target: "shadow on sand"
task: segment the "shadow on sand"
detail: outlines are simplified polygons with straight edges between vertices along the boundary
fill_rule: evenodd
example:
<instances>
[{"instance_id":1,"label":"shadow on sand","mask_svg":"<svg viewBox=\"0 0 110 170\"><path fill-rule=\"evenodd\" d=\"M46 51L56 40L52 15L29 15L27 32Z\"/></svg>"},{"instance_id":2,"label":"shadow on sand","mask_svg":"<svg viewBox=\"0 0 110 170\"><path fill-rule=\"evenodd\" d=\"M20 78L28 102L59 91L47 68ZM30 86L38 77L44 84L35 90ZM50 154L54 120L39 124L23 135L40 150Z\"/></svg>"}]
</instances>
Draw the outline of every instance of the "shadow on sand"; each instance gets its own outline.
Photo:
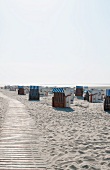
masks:
<instances>
[{"instance_id":1,"label":"shadow on sand","mask_svg":"<svg viewBox=\"0 0 110 170\"><path fill-rule=\"evenodd\" d=\"M53 108L54 110L59 111L71 112L75 111L71 108L62 108L56 107L58 108Z\"/></svg>"},{"instance_id":2,"label":"shadow on sand","mask_svg":"<svg viewBox=\"0 0 110 170\"><path fill-rule=\"evenodd\" d=\"M110 110L105 110L106 113L110 114Z\"/></svg>"},{"instance_id":3,"label":"shadow on sand","mask_svg":"<svg viewBox=\"0 0 110 170\"><path fill-rule=\"evenodd\" d=\"M40 100L30 100L28 99L29 102L40 102Z\"/></svg>"},{"instance_id":4,"label":"shadow on sand","mask_svg":"<svg viewBox=\"0 0 110 170\"><path fill-rule=\"evenodd\" d=\"M79 100L84 100L84 97L78 96L75 97Z\"/></svg>"}]
</instances>

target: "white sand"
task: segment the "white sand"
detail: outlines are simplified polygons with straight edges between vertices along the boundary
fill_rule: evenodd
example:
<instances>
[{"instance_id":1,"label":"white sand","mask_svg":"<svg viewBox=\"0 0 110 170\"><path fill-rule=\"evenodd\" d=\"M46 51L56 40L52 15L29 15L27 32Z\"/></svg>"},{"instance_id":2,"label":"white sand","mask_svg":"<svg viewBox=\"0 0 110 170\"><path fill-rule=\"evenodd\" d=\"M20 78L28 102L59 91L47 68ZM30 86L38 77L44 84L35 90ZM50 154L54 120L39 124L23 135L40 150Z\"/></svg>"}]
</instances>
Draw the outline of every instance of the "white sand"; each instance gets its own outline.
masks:
<instances>
[{"instance_id":1,"label":"white sand","mask_svg":"<svg viewBox=\"0 0 110 170\"><path fill-rule=\"evenodd\" d=\"M0 128L2 124L2 122L4 121L6 110L7 112L8 106L8 101L1 97L0 98Z\"/></svg>"},{"instance_id":2,"label":"white sand","mask_svg":"<svg viewBox=\"0 0 110 170\"><path fill-rule=\"evenodd\" d=\"M51 96L47 97L41 97L40 101L34 102L28 101L28 95L22 96L18 96L16 92L11 92L7 90L1 90L4 94L10 97L18 100L25 104L28 113L31 117L35 123L36 130L40 132L39 145L41 140L43 141L44 145L41 144L40 149L44 156L50 170L77 170L77 169L81 170L85 169L94 170L110 170L110 114L103 111L103 103L98 104L94 104L81 100L75 99L74 105L71 105L71 109L58 109L52 108L51 103L52 101ZM7 103L8 102L0 98L0 110L2 107L2 112L6 112ZM4 109L3 111L3 107L5 107Z\"/></svg>"}]
</instances>

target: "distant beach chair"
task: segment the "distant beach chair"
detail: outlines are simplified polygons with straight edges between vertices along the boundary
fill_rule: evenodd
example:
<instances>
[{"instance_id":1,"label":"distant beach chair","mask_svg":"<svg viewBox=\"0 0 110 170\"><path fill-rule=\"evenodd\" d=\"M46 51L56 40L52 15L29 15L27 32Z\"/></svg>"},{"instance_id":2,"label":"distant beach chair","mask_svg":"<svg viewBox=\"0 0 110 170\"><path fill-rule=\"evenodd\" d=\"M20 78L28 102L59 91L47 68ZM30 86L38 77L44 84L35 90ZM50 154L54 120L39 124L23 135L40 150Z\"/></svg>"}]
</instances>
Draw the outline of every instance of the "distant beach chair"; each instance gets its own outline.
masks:
<instances>
[{"instance_id":1,"label":"distant beach chair","mask_svg":"<svg viewBox=\"0 0 110 170\"><path fill-rule=\"evenodd\" d=\"M84 100L87 100L89 103L89 94L88 90L85 90L83 93Z\"/></svg>"},{"instance_id":2,"label":"distant beach chair","mask_svg":"<svg viewBox=\"0 0 110 170\"><path fill-rule=\"evenodd\" d=\"M88 90L88 86L83 86L83 91L87 91Z\"/></svg>"},{"instance_id":3,"label":"distant beach chair","mask_svg":"<svg viewBox=\"0 0 110 170\"><path fill-rule=\"evenodd\" d=\"M16 87L12 86L10 86L9 89L11 91L16 91Z\"/></svg>"},{"instance_id":4,"label":"distant beach chair","mask_svg":"<svg viewBox=\"0 0 110 170\"><path fill-rule=\"evenodd\" d=\"M40 99L39 86L30 86L29 96L29 100L39 100Z\"/></svg>"},{"instance_id":5,"label":"distant beach chair","mask_svg":"<svg viewBox=\"0 0 110 170\"><path fill-rule=\"evenodd\" d=\"M73 104L74 98L74 89L71 89L71 95L70 100L70 104Z\"/></svg>"},{"instance_id":6,"label":"distant beach chair","mask_svg":"<svg viewBox=\"0 0 110 170\"><path fill-rule=\"evenodd\" d=\"M8 86L4 86L4 89L10 89L10 85L6 85Z\"/></svg>"},{"instance_id":7,"label":"distant beach chair","mask_svg":"<svg viewBox=\"0 0 110 170\"><path fill-rule=\"evenodd\" d=\"M109 110L110 110L110 89L106 89L106 95L104 101L104 111Z\"/></svg>"},{"instance_id":8,"label":"distant beach chair","mask_svg":"<svg viewBox=\"0 0 110 170\"><path fill-rule=\"evenodd\" d=\"M82 98L83 94L83 86L76 86L76 89L75 96L81 96Z\"/></svg>"},{"instance_id":9,"label":"distant beach chair","mask_svg":"<svg viewBox=\"0 0 110 170\"><path fill-rule=\"evenodd\" d=\"M70 107L71 97L71 92L69 88L53 88L52 92L54 93L54 97L52 97L52 106L55 107L65 108L66 107Z\"/></svg>"},{"instance_id":10,"label":"distant beach chair","mask_svg":"<svg viewBox=\"0 0 110 170\"><path fill-rule=\"evenodd\" d=\"M18 86L18 95L25 95L25 91L23 86Z\"/></svg>"},{"instance_id":11,"label":"distant beach chair","mask_svg":"<svg viewBox=\"0 0 110 170\"><path fill-rule=\"evenodd\" d=\"M93 89L89 91L89 102L94 103L100 103L102 100L102 91L97 89Z\"/></svg>"},{"instance_id":12,"label":"distant beach chair","mask_svg":"<svg viewBox=\"0 0 110 170\"><path fill-rule=\"evenodd\" d=\"M48 89L44 87L41 87L39 90L40 96L48 96Z\"/></svg>"}]
</instances>

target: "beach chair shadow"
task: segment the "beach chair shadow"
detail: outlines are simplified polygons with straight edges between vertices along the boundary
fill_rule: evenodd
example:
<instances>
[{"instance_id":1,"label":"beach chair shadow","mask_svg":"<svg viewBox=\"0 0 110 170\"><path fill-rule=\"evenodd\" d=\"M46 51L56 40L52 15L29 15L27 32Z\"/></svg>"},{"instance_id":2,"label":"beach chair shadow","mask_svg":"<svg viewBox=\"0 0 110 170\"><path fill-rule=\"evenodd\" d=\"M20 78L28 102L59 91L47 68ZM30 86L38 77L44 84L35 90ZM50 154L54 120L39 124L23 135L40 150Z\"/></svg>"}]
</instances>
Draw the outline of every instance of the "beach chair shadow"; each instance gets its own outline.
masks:
<instances>
[{"instance_id":1,"label":"beach chair shadow","mask_svg":"<svg viewBox=\"0 0 110 170\"><path fill-rule=\"evenodd\" d=\"M59 111L72 112L75 110L71 108L62 108L56 107L58 108L53 108L54 110Z\"/></svg>"},{"instance_id":2,"label":"beach chair shadow","mask_svg":"<svg viewBox=\"0 0 110 170\"><path fill-rule=\"evenodd\" d=\"M81 96L77 96L75 97L79 100L83 100L85 99Z\"/></svg>"},{"instance_id":3,"label":"beach chair shadow","mask_svg":"<svg viewBox=\"0 0 110 170\"><path fill-rule=\"evenodd\" d=\"M105 113L106 111L109 115L110 114L110 110L105 110Z\"/></svg>"},{"instance_id":4,"label":"beach chair shadow","mask_svg":"<svg viewBox=\"0 0 110 170\"><path fill-rule=\"evenodd\" d=\"M29 100L28 98L28 101L33 102L40 102L40 100Z\"/></svg>"}]
</instances>

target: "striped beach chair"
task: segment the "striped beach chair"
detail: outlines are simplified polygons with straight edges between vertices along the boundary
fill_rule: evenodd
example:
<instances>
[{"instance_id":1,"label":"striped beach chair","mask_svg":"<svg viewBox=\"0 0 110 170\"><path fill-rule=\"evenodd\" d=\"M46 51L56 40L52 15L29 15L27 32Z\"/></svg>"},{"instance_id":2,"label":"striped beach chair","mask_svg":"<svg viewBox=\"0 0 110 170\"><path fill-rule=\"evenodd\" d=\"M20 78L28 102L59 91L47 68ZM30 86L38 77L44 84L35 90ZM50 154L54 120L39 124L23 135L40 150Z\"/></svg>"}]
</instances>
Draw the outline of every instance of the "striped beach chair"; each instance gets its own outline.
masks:
<instances>
[{"instance_id":1,"label":"striped beach chair","mask_svg":"<svg viewBox=\"0 0 110 170\"><path fill-rule=\"evenodd\" d=\"M40 99L39 86L30 86L29 96L29 100L39 100Z\"/></svg>"},{"instance_id":2,"label":"striped beach chair","mask_svg":"<svg viewBox=\"0 0 110 170\"><path fill-rule=\"evenodd\" d=\"M52 106L55 107L62 107L60 108L70 107L70 103L71 99L70 96L71 98L71 91L69 90L68 92L66 88L65 89L63 88L53 88L52 92L54 93L54 97L52 97Z\"/></svg>"}]
</instances>

